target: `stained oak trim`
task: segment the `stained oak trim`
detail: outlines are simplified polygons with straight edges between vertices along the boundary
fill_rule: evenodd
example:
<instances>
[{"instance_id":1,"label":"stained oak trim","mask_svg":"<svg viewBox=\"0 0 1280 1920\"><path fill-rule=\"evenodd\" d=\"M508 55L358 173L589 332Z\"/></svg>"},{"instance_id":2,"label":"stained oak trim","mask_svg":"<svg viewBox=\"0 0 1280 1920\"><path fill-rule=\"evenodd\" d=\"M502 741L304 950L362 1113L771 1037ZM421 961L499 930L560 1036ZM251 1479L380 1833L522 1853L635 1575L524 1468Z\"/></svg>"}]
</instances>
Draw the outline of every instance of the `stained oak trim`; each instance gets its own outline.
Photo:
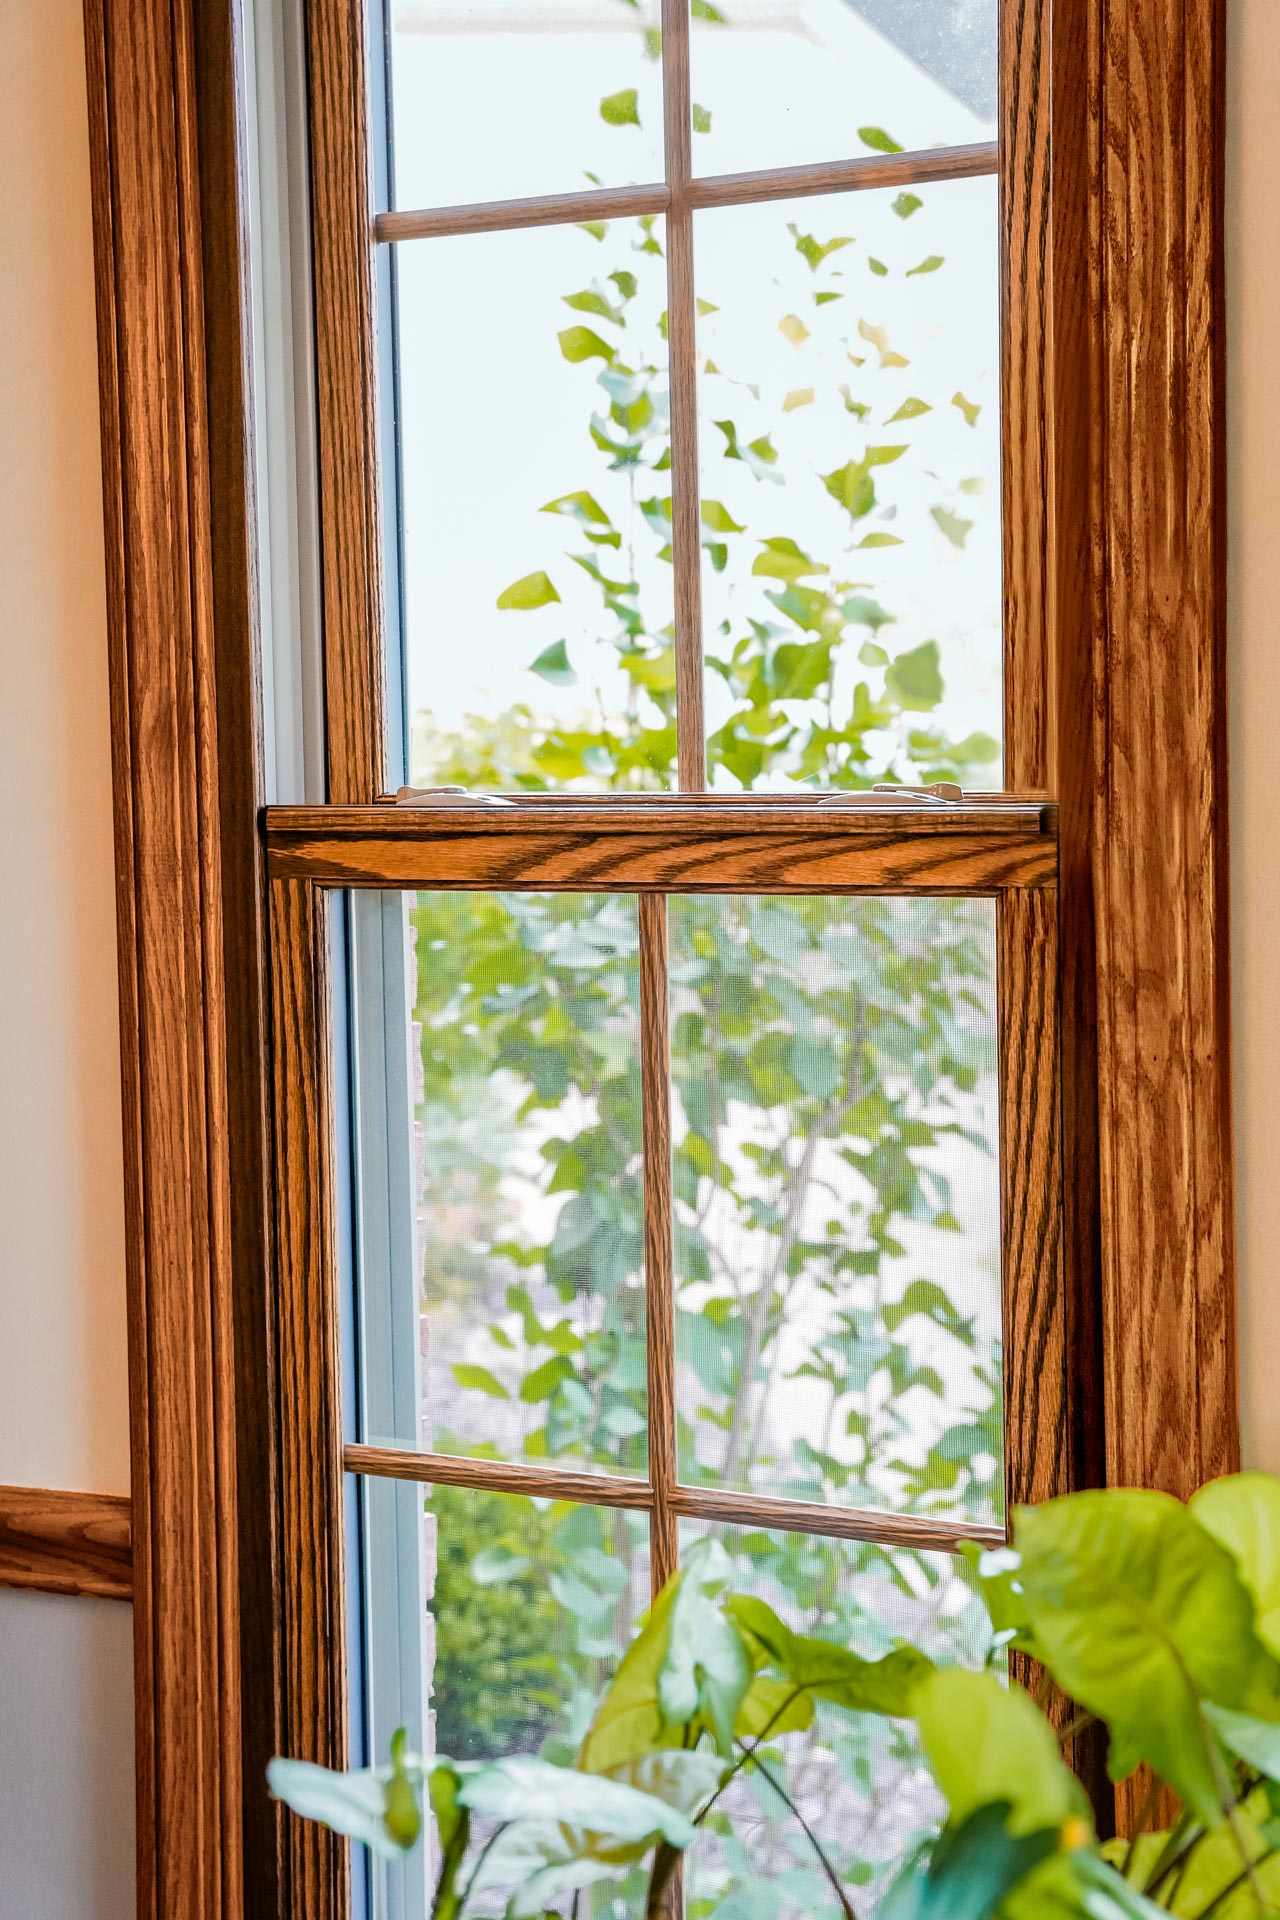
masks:
<instances>
[{"instance_id":1,"label":"stained oak trim","mask_svg":"<svg viewBox=\"0 0 1280 1920\"><path fill-rule=\"evenodd\" d=\"M407 1449L350 1444L342 1450L345 1469L371 1477L466 1488L567 1501L632 1511L651 1511L655 1500L651 1483L552 1467L544 1468L524 1463L415 1452Z\"/></svg>"},{"instance_id":2,"label":"stained oak trim","mask_svg":"<svg viewBox=\"0 0 1280 1920\"><path fill-rule=\"evenodd\" d=\"M363 0L308 0L306 11L310 72L313 262L317 386L328 795L337 804L371 800L384 787L387 757L377 372L369 101Z\"/></svg>"},{"instance_id":3,"label":"stained oak trim","mask_svg":"<svg viewBox=\"0 0 1280 1920\"><path fill-rule=\"evenodd\" d=\"M1095 16L1086 147L1091 167L1089 297L1097 350L1090 399L1094 618L1080 635L1091 695L1092 867L1096 946L1099 1157L1108 1480L1182 1494L1239 1464L1232 1190L1226 731L1223 231L1225 0L1133 0Z\"/></svg>"},{"instance_id":4,"label":"stained oak trim","mask_svg":"<svg viewBox=\"0 0 1280 1920\"><path fill-rule=\"evenodd\" d=\"M270 959L278 1272L275 1314L281 1423L279 1445L283 1751L333 1767L348 1764L341 1422L334 1205L334 1139L330 1055L327 910L322 896L305 881L275 880L270 887ZM283 1910L317 1920L343 1920L350 1907L347 1846L325 1828L290 1815L285 1824Z\"/></svg>"},{"instance_id":5,"label":"stained oak trim","mask_svg":"<svg viewBox=\"0 0 1280 1920\"><path fill-rule=\"evenodd\" d=\"M606 885L617 890L695 891L972 893L1055 884L1056 854L1053 810L1040 804L889 812L854 808L730 809L673 802L656 809L630 809L608 803L571 810L528 803L514 809L477 807L265 810L268 865L272 875L297 875L338 886L578 890Z\"/></svg>"},{"instance_id":6,"label":"stained oak trim","mask_svg":"<svg viewBox=\"0 0 1280 1920\"><path fill-rule=\"evenodd\" d=\"M132 1558L130 1500L126 1497L39 1488L4 1486L0 1488L0 1585L63 1594L126 1600L132 1598Z\"/></svg>"},{"instance_id":7,"label":"stained oak trim","mask_svg":"<svg viewBox=\"0 0 1280 1920\"><path fill-rule=\"evenodd\" d=\"M681 1486L674 1490L671 1503L679 1516L714 1521L734 1526L798 1532L867 1542L893 1548L956 1552L963 1541L972 1540L988 1546L1004 1545L1007 1537L1004 1527L921 1516L779 1499L720 1488Z\"/></svg>"},{"instance_id":8,"label":"stained oak trim","mask_svg":"<svg viewBox=\"0 0 1280 1920\"><path fill-rule=\"evenodd\" d=\"M383 243L469 233L512 230L539 226L666 213L677 199L692 211L849 191L909 186L996 174L998 163L997 143L987 142L887 155L862 155L841 161L711 176L687 175L677 188L666 182L434 208L385 211L374 216L373 237Z\"/></svg>"},{"instance_id":9,"label":"stained oak trim","mask_svg":"<svg viewBox=\"0 0 1280 1920\"><path fill-rule=\"evenodd\" d=\"M192 0L85 0L85 22L102 439L123 1107L133 1551L138 1914L217 1920L242 1908L241 1775L232 1280L217 692L211 550L210 461L195 42Z\"/></svg>"}]
</instances>

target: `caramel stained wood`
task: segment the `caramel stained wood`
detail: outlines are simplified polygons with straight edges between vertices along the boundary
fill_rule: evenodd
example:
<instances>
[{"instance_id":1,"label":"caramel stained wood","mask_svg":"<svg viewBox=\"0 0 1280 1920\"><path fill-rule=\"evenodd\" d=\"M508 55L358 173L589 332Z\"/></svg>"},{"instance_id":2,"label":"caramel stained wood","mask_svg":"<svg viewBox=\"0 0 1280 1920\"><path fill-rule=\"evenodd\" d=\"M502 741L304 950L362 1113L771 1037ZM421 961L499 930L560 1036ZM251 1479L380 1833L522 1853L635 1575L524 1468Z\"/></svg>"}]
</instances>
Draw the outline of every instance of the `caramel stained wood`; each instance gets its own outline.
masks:
<instances>
[{"instance_id":1,"label":"caramel stained wood","mask_svg":"<svg viewBox=\"0 0 1280 1920\"><path fill-rule=\"evenodd\" d=\"M672 803L658 815L615 808L608 801L595 810L451 808L267 809L268 868L274 875L308 877L333 886L632 891L993 893L1010 886L1052 887L1057 869L1052 813L1034 806L1021 816L1008 807L886 816L850 809L741 812Z\"/></svg>"},{"instance_id":2,"label":"caramel stained wood","mask_svg":"<svg viewBox=\"0 0 1280 1920\"><path fill-rule=\"evenodd\" d=\"M1007 1537L1004 1527L974 1523L966 1524L931 1517L780 1499L719 1488L698 1488L681 1485L672 1490L671 1503L678 1516L755 1529L772 1529L863 1541L896 1549L956 1552L963 1541L975 1541L985 1546L1004 1546Z\"/></svg>"},{"instance_id":3,"label":"caramel stained wood","mask_svg":"<svg viewBox=\"0 0 1280 1920\"><path fill-rule=\"evenodd\" d=\"M688 0L662 0L662 55L666 181L672 197L665 224L668 299L667 320L670 398L672 553L678 785L685 792L699 792L706 786L703 659L701 620L701 523L698 439L698 389L692 210L689 203L692 128Z\"/></svg>"},{"instance_id":4,"label":"caramel stained wood","mask_svg":"<svg viewBox=\"0 0 1280 1920\"><path fill-rule=\"evenodd\" d=\"M267 1019L265 864L255 819L265 796L261 650L258 620L256 457L253 414L245 80L241 25L235 5L199 6L194 13L207 387L219 400L209 413L209 487L228 1059L236 1063L227 1085L229 1178L235 1201L231 1216L235 1374L241 1729L244 1910L257 1915L278 1912L282 1809L258 1787L270 1758L281 1750L276 1517L274 1343L267 1279L271 1269L270 1112Z\"/></svg>"},{"instance_id":5,"label":"caramel stained wood","mask_svg":"<svg viewBox=\"0 0 1280 1920\"><path fill-rule=\"evenodd\" d=\"M0 1585L56 1593L124 1600L132 1598L132 1562L130 1502L126 1497L39 1488L0 1486Z\"/></svg>"},{"instance_id":6,"label":"caramel stained wood","mask_svg":"<svg viewBox=\"0 0 1280 1920\"><path fill-rule=\"evenodd\" d=\"M998 976L1001 1071L1000 1140L1006 1489L1007 1507L1047 1499L1069 1490L1068 1411L1074 1386L1068 1375L1067 1310L1062 1258L1057 899L1052 893L1018 890L1004 896L998 911Z\"/></svg>"},{"instance_id":7,"label":"caramel stained wood","mask_svg":"<svg viewBox=\"0 0 1280 1920\"><path fill-rule=\"evenodd\" d=\"M419 1453L404 1449L350 1443L342 1450L345 1469L371 1477L468 1488L636 1511L651 1511L655 1499L651 1483L565 1469L459 1456Z\"/></svg>"},{"instance_id":8,"label":"caramel stained wood","mask_svg":"<svg viewBox=\"0 0 1280 1920\"><path fill-rule=\"evenodd\" d=\"M678 1563L678 1527L671 1496L678 1478L675 1391L675 1331L669 1042L667 910L662 896L644 895L639 899L640 989L639 999L644 1183L643 1188L649 1472L654 1495L650 1531L652 1588L656 1598Z\"/></svg>"},{"instance_id":9,"label":"caramel stained wood","mask_svg":"<svg viewBox=\"0 0 1280 1920\"><path fill-rule=\"evenodd\" d=\"M1225 126L1222 0L1134 0L1105 12L1097 50L1093 305L1100 337L1100 383L1093 405L1103 611L1093 638L1094 875L1098 986L1098 1068L1108 1479L1153 1486L1181 1495L1239 1464L1232 1194L1228 910L1223 428L1222 183Z\"/></svg>"},{"instance_id":10,"label":"caramel stained wood","mask_svg":"<svg viewBox=\"0 0 1280 1920\"><path fill-rule=\"evenodd\" d=\"M329 799L340 804L372 800L386 781L385 677L374 266L364 7L355 0L309 0L306 10L309 52L312 167L311 183L322 559L321 568Z\"/></svg>"},{"instance_id":11,"label":"caramel stained wood","mask_svg":"<svg viewBox=\"0 0 1280 1920\"><path fill-rule=\"evenodd\" d=\"M201 224L192 15L189 0L86 0L85 17L103 459L123 1101L133 1517L138 1912L214 1920L240 1905L240 1761L232 1309L220 833Z\"/></svg>"},{"instance_id":12,"label":"caramel stained wood","mask_svg":"<svg viewBox=\"0 0 1280 1920\"><path fill-rule=\"evenodd\" d=\"M998 166L998 147L992 142L883 155L871 154L835 162L689 178L681 190L681 199L693 210L860 190L902 186L995 174ZM373 237L382 244L465 233L513 230L544 225L641 216L668 211L673 199L669 184L655 183L619 188L590 189L575 193L471 203L439 208L394 210L375 215Z\"/></svg>"},{"instance_id":13,"label":"caramel stained wood","mask_svg":"<svg viewBox=\"0 0 1280 1920\"><path fill-rule=\"evenodd\" d=\"M278 1392L280 1397L281 1568L284 1752L332 1767L348 1765L343 1546L343 1487L334 1211L333 1120L330 1076L327 923L323 899L305 881L277 880L270 887L270 953L276 1190ZM284 1825L285 1911L315 1920L345 1920L350 1904L348 1848L328 1830L289 1814Z\"/></svg>"}]
</instances>

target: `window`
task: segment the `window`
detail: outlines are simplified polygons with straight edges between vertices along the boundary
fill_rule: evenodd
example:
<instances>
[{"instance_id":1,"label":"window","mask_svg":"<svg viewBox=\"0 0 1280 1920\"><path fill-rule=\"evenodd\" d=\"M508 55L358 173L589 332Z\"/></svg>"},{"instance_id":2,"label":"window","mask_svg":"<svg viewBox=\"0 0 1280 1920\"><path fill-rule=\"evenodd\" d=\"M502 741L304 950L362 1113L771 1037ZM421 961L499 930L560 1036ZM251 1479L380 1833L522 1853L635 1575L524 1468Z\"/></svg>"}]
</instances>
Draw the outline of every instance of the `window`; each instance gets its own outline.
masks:
<instances>
[{"instance_id":1,"label":"window","mask_svg":"<svg viewBox=\"0 0 1280 1920\"><path fill-rule=\"evenodd\" d=\"M769 45L786 6L739 12L723 32L699 11L691 26L687 188L652 171L659 69L639 35L665 23L619 0L512 13L556 34L609 21L608 79L512 97L462 83L419 110L449 140L447 183L392 198L384 93L385 23L348 0L264 8L258 76L301 67L306 29L315 301L291 282L284 329L304 346L313 320L319 404L266 378L267 408L320 439L325 807L257 812L265 795L256 560L270 560L273 599L299 555L255 553L240 8L94 0L86 9L107 530L127 1137L140 1898L147 1911L347 1913L354 1891L339 1848L279 1821L255 1789L272 1750L339 1761L427 1677L417 1604L400 1607L397 1658L368 1631L368 1588L400 1599L423 1497L507 1491L453 1484L496 1463L451 1452L422 1475L414 1259L402 1258L418 1195L407 1145L423 946L408 958L405 896L466 907L491 889L530 927L591 904L614 927L665 899L668 955L717 902L751 931L819 901L834 925L956 901L994 922L995 990L971 1010L995 1045L1006 1498L1103 1477L1184 1492L1235 1462L1226 979L1220 210L1223 128L1220 0L1044 0L999 8L998 86L983 10L860 0L862 55L844 74L862 181L839 188L868 208L896 167L910 196L953 194L969 145L997 149L1003 721L952 715L950 745L977 733L997 742L965 768L959 807L824 797L786 762L814 717L798 694L793 726L757 738L736 702L717 622L760 613L773 578L797 610L820 607L830 573L788 580L741 564L785 536L782 562L831 564L790 513L767 529L736 509L801 489L783 431L805 430L769 384L784 336L728 338L742 242L770 209L694 204L725 173L837 165L852 144L793 78L841 58L833 37ZM698 688L694 635L711 663L701 728L678 727L686 761L701 738L711 792L673 790L666 750L539 795L526 764L598 675L597 657L567 628L527 646L564 607L570 550L504 569L495 596L542 568L561 599L482 606L493 630L519 641L489 723L524 702L539 723L505 740L502 807L389 805L415 714L402 712L403 664L429 637L412 606L409 479L397 484L397 364L402 418L413 373L413 340L389 322L394 261L455 235L396 241L394 221L427 209L577 193L579 165L600 174L588 218L692 231L694 280L720 233L726 297L694 340L768 412L710 405L712 375L674 408L686 460L674 472L671 663L657 646L668 613L650 596L643 631L659 708L674 663L678 720ZM669 1073L641 1076L641 1152L665 1089L672 1130L673 1310L691 1237L676 1173L687 1123L677 1023L697 985L661 969L669 1010ZM984 126L863 106L860 80L904 49ZM695 1410L667 1507L695 1500L792 1498L760 1474L745 1494L715 1485L720 1429ZM822 1508L902 1541L946 1516L804 1498L793 1544L832 1535ZM992 495L930 500L967 522L957 624L974 628ZM825 493L822 512L874 519L859 439L815 472L843 473L856 514ZM473 242L507 252L579 228L576 198L548 226L510 231L506 214ZM941 642L908 696L978 689ZM519 180L482 173L501 157L485 115L521 113ZM871 468L877 515L913 468L908 453ZM622 527L558 511L541 532L581 532L582 550ZM744 787L723 749L768 745L774 764ZM744 534L692 512L696 409L701 487ZM563 176L560 131L572 122L596 143ZM785 190L805 206L797 236L853 238L809 222L824 194ZM613 338L606 315L573 308L557 327ZM557 366L587 383L614 370L597 351ZM896 664L903 633L873 622L866 643ZM670 320L653 368L691 365ZM269 220L256 231L264 279L283 264ZM577 1507L627 1514L603 1496L598 1460ZM841 248L799 281L835 293ZM384 1462L343 1459L343 1446L398 1442ZM585 489L577 470L529 511ZM1047 792L1053 805L1012 804L995 790ZM843 966L850 995L862 989L863 948Z\"/></svg>"},{"instance_id":2,"label":"window","mask_svg":"<svg viewBox=\"0 0 1280 1920\"><path fill-rule=\"evenodd\" d=\"M922 1631L950 1658L981 1658L961 1539L1002 1540L1008 1501L1066 1485L1067 1381L1058 1163L1056 812L1001 790L1004 680L999 206L995 10L938 22L907 6L667 5L397 5L365 19L362 59L375 76L369 269L346 306L325 294L344 232L324 190L351 169L350 126L324 94L335 45L312 38L322 410L362 433L323 455L331 788L353 805L269 813L282 1182L294 1202L281 1244L285 1556L320 1549L320 1586L290 1588L286 1695L305 1701L321 1746L379 1752L397 1724L455 1754L575 1750L600 1676L692 1539L715 1536L739 1579L809 1626L868 1650ZM863 1725L814 1729L792 1757L794 1792L811 1815L885 1872L930 1815L917 1754ZM710 1849L684 1888L691 1913L733 1912L762 1877L780 1913L819 1912L824 1895L761 1809L743 1852ZM422 1914L429 1861L355 1888L374 1913ZM298 1886L324 1875L327 1841L291 1832Z\"/></svg>"}]
</instances>

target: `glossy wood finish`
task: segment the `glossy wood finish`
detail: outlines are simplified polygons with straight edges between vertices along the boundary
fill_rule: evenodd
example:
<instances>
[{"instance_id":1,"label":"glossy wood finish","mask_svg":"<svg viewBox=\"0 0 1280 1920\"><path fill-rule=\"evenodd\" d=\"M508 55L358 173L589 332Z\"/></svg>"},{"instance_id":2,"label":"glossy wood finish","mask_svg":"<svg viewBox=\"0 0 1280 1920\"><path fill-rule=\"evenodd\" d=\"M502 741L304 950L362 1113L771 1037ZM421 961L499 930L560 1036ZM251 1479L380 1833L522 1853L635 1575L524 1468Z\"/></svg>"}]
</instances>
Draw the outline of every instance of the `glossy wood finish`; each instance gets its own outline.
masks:
<instances>
[{"instance_id":1,"label":"glossy wood finish","mask_svg":"<svg viewBox=\"0 0 1280 1920\"><path fill-rule=\"evenodd\" d=\"M1104 10L1095 21L1091 293L1099 330L1094 452L1094 517L1103 619L1093 635L1093 850L1098 992L1098 1078L1108 1479L1182 1493L1238 1464L1228 956L1222 304L1223 0L1145 0Z\"/></svg>"},{"instance_id":2,"label":"glossy wood finish","mask_svg":"<svg viewBox=\"0 0 1280 1920\"><path fill-rule=\"evenodd\" d=\"M209 482L227 1044L227 1148L233 1204L231 1222L239 1604L238 1632L241 1685L242 1812L245 1910L265 1915L278 1905L281 1808L257 1788L269 1759L281 1750L279 1626L276 1606L264 1603L278 1583L275 1454L274 1340L268 1298L272 1237L270 1102L267 1024L265 863L255 818L265 796L261 647L258 621L257 516L248 225L247 102L239 0L199 7L193 14L198 124L207 388L219 398L209 418Z\"/></svg>"},{"instance_id":3,"label":"glossy wood finish","mask_svg":"<svg viewBox=\"0 0 1280 1920\"><path fill-rule=\"evenodd\" d=\"M385 674L371 177L363 0L307 0L311 92L313 263L315 303L328 793L335 803L372 800L386 785Z\"/></svg>"},{"instance_id":4,"label":"glossy wood finish","mask_svg":"<svg viewBox=\"0 0 1280 1920\"><path fill-rule=\"evenodd\" d=\"M280 1411L280 1534L283 1712L283 1751L333 1767L348 1764L342 1465L334 1206L334 1144L330 1056L327 917L323 898L305 881L275 881L270 888L270 943L278 1276L275 1313ZM316 1920L341 1920L350 1907L347 1847L328 1830L290 1815L285 1822L283 1911Z\"/></svg>"},{"instance_id":5,"label":"glossy wood finish","mask_svg":"<svg viewBox=\"0 0 1280 1920\"><path fill-rule=\"evenodd\" d=\"M668 981L667 901L660 895L643 895L639 900L640 978L640 1033L644 1179L643 1188L649 1472L653 1490L650 1532L651 1577L655 1596L676 1569L678 1558L677 1515L671 1500L678 1478L677 1430L675 1394L675 1329Z\"/></svg>"},{"instance_id":6,"label":"glossy wood finish","mask_svg":"<svg viewBox=\"0 0 1280 1920\"><path fill-rule=\"evenodd\" d=\"M125 1600L132 1598L132 1556L129 1500L124 1497L37 1488L0 1486L0 1585L55 1593Z\"/></svg>"},{"instance_id":7,"label":"glossy wood finish","mask_svg":"<svg viewBox=\"0 0 1280 1920\"><path fill-rule=\"evenodd\" d=\"M623 1479L557 1467L415 1452L408 1449L352 1444L342 1450L346 1470L376 1478L471 1488L634 1511L651 1511L655 1493L650 1482Z\"/></svg>"},{"instance_id":8,"label":"glossy wood finish","mask_svg":"<svg viewBox=\"0 0 1280 1920\"><path fill-rule=\"evenodd\" d=\"M974 1540L993 1547L1006 1543L1005 1528L975 1523L965 1524L923 1516L787 1500L717 1488L679 1487L673 1491L672 1504L678 1516L719 1522L729 1525L807 1533L869 1542L891 1548L955 1552L963 1540Z\"/></svg>"},{"instance_id":9,"label":"glossy wood finish","mask_svg":"<svg viewBox=\"0 0 1280 1920\"><path fill-rule=\"evenodd\" d=\"M841 161L685 179L679 196L692 210L841 192L901 186L995 174L999 155L994 142L892 154L868 154ZM473 203L435 209L385 211L374 216L374 239L384 243L446 235L666 213L674 197L669 183L654 183L631 187L592 189L576 193Z\"/></svg>"},{"instance_id":10,"label":"glossy wood finish","mask_svg":"<svg viewBox=\"0 0 1280 1920\"><path fill-rule=\"evenodd\" d=\"M753 891L996 892L1011 886L1052 886L1057 872L1053 810L1040 804L905 811L688 805L673 799L641 809L604 801L598 807L566 809L527 803L516 809L476 807L332 809L269 808L265 815L269 870L342 886L579 890L606 885L618 891Z\"/></svg>"},{"instance_id":11,"label":"glossy wood finish","mask_svg":"<svg viewBox=\"0 0 1280 1920\"><path fill-rule=\"evenodd\" d=\"M123 1091L132 1475L139 1914L216 1920L242 1907L233 1347L221 851L200 202L192 8L187 0L86 0L85 12L102 423Z\"/></svg>"}]
</instances>

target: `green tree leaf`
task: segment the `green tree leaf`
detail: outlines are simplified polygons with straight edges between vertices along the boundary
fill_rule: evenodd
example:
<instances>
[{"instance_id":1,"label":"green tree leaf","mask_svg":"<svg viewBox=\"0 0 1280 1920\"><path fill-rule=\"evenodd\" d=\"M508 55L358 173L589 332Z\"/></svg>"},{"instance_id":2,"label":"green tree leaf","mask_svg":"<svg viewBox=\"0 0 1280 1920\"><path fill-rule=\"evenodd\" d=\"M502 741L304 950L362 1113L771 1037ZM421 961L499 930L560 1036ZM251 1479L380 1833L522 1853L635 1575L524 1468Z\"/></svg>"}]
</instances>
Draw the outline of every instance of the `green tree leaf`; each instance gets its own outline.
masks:
<instances>
[{"instance_id":1,"label":"green tree leaf","mask_svg":"<svg viewBox=\"0 0 1280 1920\"><path fill-rule=\"evenodd\" d=\"M908 191L901 191L891 203L892 211L901 219L907 219L923 205L922 198Z\"/></svg>"},{"instance_id":2,"label":"green tree leaf","mask_svg":"<svg viewBox=\"0 0 1280 1920\"><path fill-rule=\"evenodd\" d=\"M686 1816L673 1806L618 1779L556 1765L531 1755L512 1755L490 1763L463 1777L457 1800L472 1811L502 1822L526 1819L545 1820L623 1842L641 1843L658 1836L680 1850L692 1843L695 1834Z\"/></svg>"},{"instance_id":3,"label":"green tree leaf","mask_svg":"<svg viewBox=\"0 0 1280 1920\"><path fill-rule=\"evenodd\" d=\"M977 1809L956 1827L945 1832L929 1851L910 1863L894 1881L878 1909L877 1920L990 1920L1006 1897L1057 1851L1060 1837L1055 1829L1016 1834L1007 1823L1007 1807L987 1804Z\"/></svg>"},{"instance_id":4,"label":"green tree leaf","mask_svg":"<svg viewBox=\"0 0 1280 1920\"><path fill-rule=\"evenodd\" d=\"M601 99L599 107L600 116L606 123L616 126L631 124L639 126L638 95L636 88L627 88Z\"/></svg>"},{"instance_id":5,"label":"green tree leaf","mask_svg":"<svg viewBox=\"0 0 1280 1920\"><path fill-rule=\"evenodd\" d=\"M522 577L507 588L497 597L497 607L501 610L533 610L560 600L559 594L545 571L539 570Z\"/></svg>"},{"instance_id":6,"label":"green tree leaf","mask_svg":"<svg viewBox=\"0 0 1280 1920\"><path fill-rule=\"evenodd\" d=\"M694 102L692 106L692 129L694 133L707 134L712 130L712 114L706 107Z\"/></svg>"},{"instance_id":7,"label":"green tree leaf","mask_svg":"<svg viewBox=\"0 0 1280 1920\"><path fill-rule=\"evenodd\" d=\"M962 392L958 390L952 397L951 404L959 408L970 428L975 425L982 409L980 404L968 401Z\"/></svg>"},{"instance_id":8,"label":"green tree leaf","mask_svg":"<svg viewBox=\"0 0 1280 1920\"><path fill-rule=\"evenodd\" d=\"M472 1363L454 1362L451 1370L456 1380L464 1389L481 1392L492 1398L503 1399L509 1398L508 1390L488 1368Z\"/></svg>"},{"instance_id":9,"label":"green tree leaf","mask_svg":"<svg viewBox=\"0 0 1280 1920\"><path fill-rule=\"evenodd\" d=\"M936 707L943 696L944 689L937 642L930 640L897 656L886 671L886 690L905 710L926 711Z\"/></svg>"},{"instance_id":10,"label":"green tree leaf","mask_svg":"<svg viewBox=\"0 0 1280 1920\"><path fill-rule=\"evenodd\" d=\"M931 508L931 515L938 527L950 544L959 549L963 548L974 523L956 515L946 508L939 505Z\"/></svg>"},{"instance_id":11,"label":"green tree leaf","mask_svg":"<svg viewBox=\"0 0 1280 1920\"><path fill-rule=\"evenodd\" d=\"M530 670L549 684L560 686L569 686L577 684L578 677L568 659L566 642L559 640L546 647L530 664Z\"/></svg>"},{"instance_id":12,"label":"green tree leaf","mask_svg":"<svg viewBox=\"0 0 1280 1920\"><path fill-rule=\"evenodd\" d=\"M887 154L899 153L903 151L903 147L881 128L873 126L865 126L858 129L858 137L865 146Z\"/></svg>"},{"instance_id":13,"label":"green tree leaf","mask_svg":"<svg viewBox=\"0 0 1280 1920\"><path fill-rule=\"evenodd\" d=\"M906 277L911 277L935 272L945 263L943 256L934 254L928 256L912 268L907 270Z\"/></svg>"},{"instance_id":14,"label":"green tree leaf","mask_svg":"<svg viewBox=\"0 0 1280 1920\"><path fill-rule=\"evenodd\" d=\"M563 357L574 365L597 356L611 366L615 358L615 350L590 328L579 324L559 332L558 339Z\"/></svg>"}]
</instances>

